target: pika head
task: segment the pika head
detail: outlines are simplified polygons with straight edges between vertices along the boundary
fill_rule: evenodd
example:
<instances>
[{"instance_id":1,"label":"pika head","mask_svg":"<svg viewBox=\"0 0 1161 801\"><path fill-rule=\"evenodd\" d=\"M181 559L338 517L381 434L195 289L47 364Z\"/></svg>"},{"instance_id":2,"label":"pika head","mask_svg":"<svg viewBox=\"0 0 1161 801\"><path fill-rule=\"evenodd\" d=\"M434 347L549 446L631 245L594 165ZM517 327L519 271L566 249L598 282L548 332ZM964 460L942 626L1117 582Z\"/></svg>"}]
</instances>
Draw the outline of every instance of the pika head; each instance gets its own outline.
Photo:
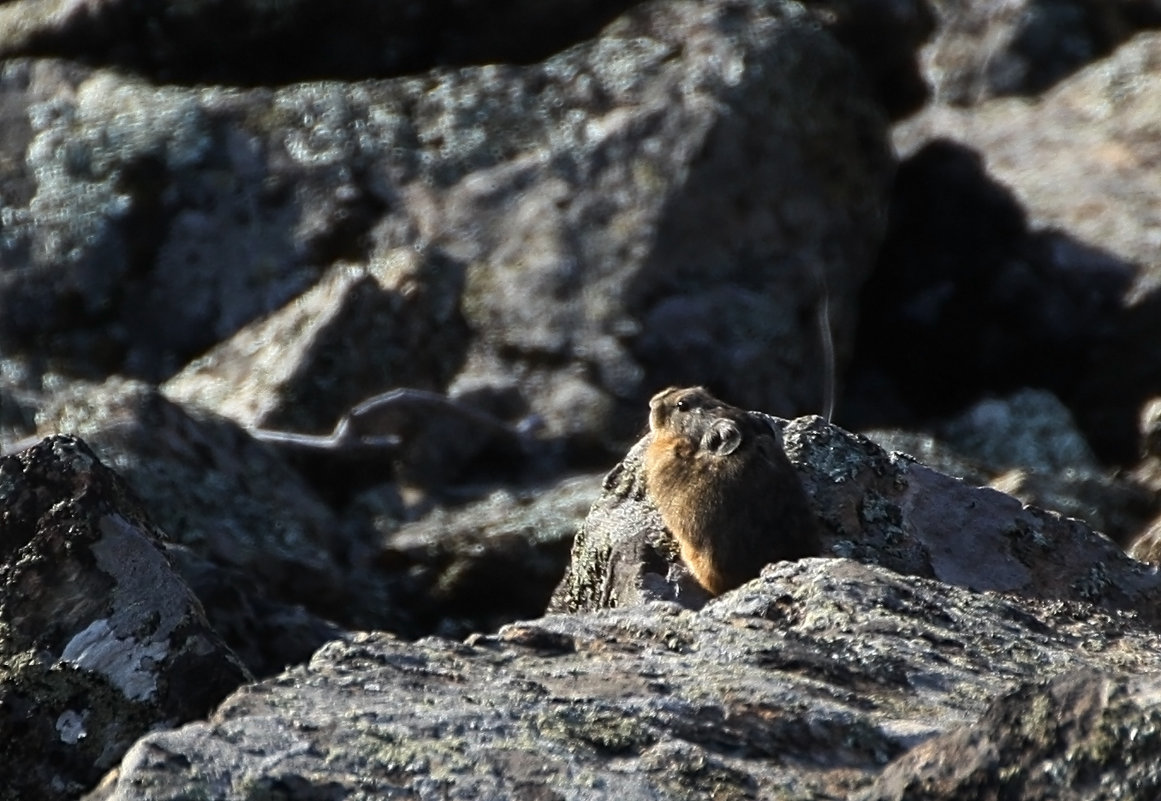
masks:
<instances>
[{"instance_id":1,"label":"pika head","mask_svg":"<svg viewBox=\"0 0 1161 801\"><path fill-rule=\"evenodd\" d=\"M696 581L715 595L754 577L767 562L816 554L819 550L815 521L797 474L784 453L781 432L767 418L724 403L701 387L665 389L650 400L650 439L643 461L646 487Z\"/></svg>"}]
</instances>

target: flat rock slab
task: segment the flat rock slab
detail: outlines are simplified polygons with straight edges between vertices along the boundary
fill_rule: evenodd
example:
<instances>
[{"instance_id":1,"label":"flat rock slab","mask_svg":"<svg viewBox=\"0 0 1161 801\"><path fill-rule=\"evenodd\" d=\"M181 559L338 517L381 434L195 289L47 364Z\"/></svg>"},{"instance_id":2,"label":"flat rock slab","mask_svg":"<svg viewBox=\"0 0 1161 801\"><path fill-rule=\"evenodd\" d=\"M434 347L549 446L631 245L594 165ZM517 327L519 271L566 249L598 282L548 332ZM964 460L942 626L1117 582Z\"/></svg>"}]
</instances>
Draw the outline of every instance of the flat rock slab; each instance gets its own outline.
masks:
<instances>
[{"instance_id":1,"label":"flat rock slab","mask_svg":"<svg viewBox=\"0 0 1161 801\"><path fill-rule=\"evenodd\" d=\"M90 799L250 798L268 792L287 798L551 798L564 799L845 798L871 787L889 762L919 743L978 719L995 699L1033 678L1101 671L1109 688L1133 686L1121 675L1161 669L1161 638L1129 614L1107 614L1090 605L1045 602L967 590L842 559L813 559L770 567L763 576L693 612L667 602L514 624L462 644L433 638L409 644L378 633L327 645L307 664L233 694L207 721L144 737ZM1070 750L1049 748L1037 764L1026 764L1016 751L981 755L1009 787L1020 771L1061 788L1073 773L1062 764ZM1135 724L1158 709L1157 695L1135 690L1134 703L1109 708L1104 721L1110 727ZM1117 749L1092 754L1085 772L1095 782L1122 769ZM1024 696L1034 709L1049 702L1056 690L1031 687ZM1084 715L1084 706L1055 703L1061 715ZM892 770L916 770L901 761Z\"/></svg>"}]
</instances>

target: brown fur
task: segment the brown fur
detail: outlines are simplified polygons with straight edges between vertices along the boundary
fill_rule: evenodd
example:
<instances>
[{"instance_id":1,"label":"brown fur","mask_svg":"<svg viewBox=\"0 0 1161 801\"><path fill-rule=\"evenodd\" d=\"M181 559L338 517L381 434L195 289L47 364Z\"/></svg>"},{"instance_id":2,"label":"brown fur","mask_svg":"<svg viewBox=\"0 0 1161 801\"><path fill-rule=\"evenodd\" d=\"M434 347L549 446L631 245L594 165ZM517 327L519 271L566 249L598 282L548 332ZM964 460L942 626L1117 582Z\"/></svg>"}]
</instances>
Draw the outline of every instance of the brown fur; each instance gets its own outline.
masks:
<instances>
[{"instance_id":1,"label":"brown fur","mask_svg":"<svg viewBox=\"0 0 1161 801\"><path fill-rule=\"evenodd\" d=\"M695 578L708 591L717 595L754 577L769 562L819 554L817 526L800 481L783 450L780 432L764 419L718 400L701 387L665 389L650 400L652 439L643 458L646 486L661 514L662 520L678 542L682 558Z\"/></svg>"}]
</instances>

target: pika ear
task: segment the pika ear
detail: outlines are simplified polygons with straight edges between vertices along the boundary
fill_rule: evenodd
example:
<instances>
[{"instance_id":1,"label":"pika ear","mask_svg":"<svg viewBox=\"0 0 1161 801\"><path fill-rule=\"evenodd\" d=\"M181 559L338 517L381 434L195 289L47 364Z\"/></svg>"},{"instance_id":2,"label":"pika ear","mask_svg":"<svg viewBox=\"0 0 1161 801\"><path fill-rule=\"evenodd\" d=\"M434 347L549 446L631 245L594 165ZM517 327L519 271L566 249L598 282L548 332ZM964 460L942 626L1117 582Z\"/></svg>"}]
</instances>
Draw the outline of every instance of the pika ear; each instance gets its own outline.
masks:
<instances>
[{"instance_id":1,"label":"pika ear","mask_svg":"<svg viewBox=\"0 0 1161 801\"><path fill-rule=\"evenodd\" d=\"M716 455L724 456L732 453L742 444L742 432L733 421L726 419L716 420L702 438L701 443L702 448Z\"/></svg>"},{"instance_id":2,"label":"pika ear","mask_svg":"<svg viewBox=\"0 0 1161 801\"><path fill-rule=\"evenodd\" d=\"M774 440L778 448L781 449L784 447L784 440L782 430L774 421L765 416L757 417L761 423L763 423L769 434Z\"/></svg>"}]
</instances>

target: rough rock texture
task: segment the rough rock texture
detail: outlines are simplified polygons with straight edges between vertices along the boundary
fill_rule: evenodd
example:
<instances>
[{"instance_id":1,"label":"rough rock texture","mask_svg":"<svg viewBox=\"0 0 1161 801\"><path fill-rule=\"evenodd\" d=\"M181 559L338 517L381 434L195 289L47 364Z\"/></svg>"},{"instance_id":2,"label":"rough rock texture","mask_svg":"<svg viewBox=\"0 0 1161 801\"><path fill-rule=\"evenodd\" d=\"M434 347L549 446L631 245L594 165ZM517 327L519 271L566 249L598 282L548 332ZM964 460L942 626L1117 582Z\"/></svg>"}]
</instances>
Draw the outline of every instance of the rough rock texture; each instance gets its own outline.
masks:
<instances>
[{"instance_id":1,"label":"rough rock texture","mask_svg":"<svg viewBox=\"0 0 1161 801\"><path fill-rule=\"evenodd\" d=\"M837 558L782 564L696 612L661 603L596 613L551 616L460 643L431 639L411 644L373 633L324 647L309 664L234 694L208 720L143 738L90 799L211 797L230 800L274 792L290 798L466 798L659 799L848 798L874 781L889 761L922 742L981 717L994 699L1026 680L1095 670L1105 674L1110 700L1101 711L1107 732L1119 738L1137 730L1147 741L1121 748L1042 747L1034 764L1014 754L986 754L987 763L1006 768L989 787L1052 786L1063 792L1074 777L1111 786L1139 775L1155 781L1156 761L1142 759L1126 770L1121 753L1144 754L1155 733L1159 702L1149 683L1120 677L1161 668L1161 639L1131 615L1108 615L1084 604L1039 602L971 591ZM1024 693L1041 721L1053 708L1070 715L1074 708L1054 700L1052 687ZM1118 702L1118 686L1143 688ZM1082 768L1066 761L1076 753L1088 757Z\"/></svg>"},{"instance_id":2,"label":"rough rock texture","mask_svg":"<svg viewBox=\"0 0 1161 801\"><path fill-rule=\"evenodd\" d=\"M978 721L923 743L890 766L860 801L880 801L925 798L970 801L1011 798L1027 801L1110 801L1155 799L1161 792L1161 769L1156 758L1161 742L1161 681L1156 674L1144 676L1111 675L1093 670L1060 675L1050 680L1022 686L995 702Z\"/></svg>"},{"instance_id":3,"label":"rough rock texture","mask_svg":"<svg viewBox=\"0 0 1161 801\"><path fill-rule=\"evenodd\" d=\"M259 336L277 334L293 357L268 389L278 397L245 398L246 408L320 432L335 424L334 409L373 383L382 392L404 381L448 391L517 390L548 436L603 456L630 437L624 403L643 400L658 384L701 381L739 402L789 412L819 409L827 376L817 312L825 282L840 362L849 348L854 300L881 236L886 189L893 163L883 118L848 54L793 3L658 2L637 6L593 38L540 63L439 70L407 78L352 83L322 82L249 90L150 85L120 73L43 60L7 60L0 87L14 110L35 103L35 114L0 145L1 259L22 269L0 271L0 339L14 354L35 351L77 373L127 372L156 380L170 376L190 358L299 296L339 261L366 273L334 301L344 313L363 297L373 319L306 327L298 343L285 337L296 312L284 308L282 322L250 329L217 354L252 354ZM426 336L447 336L437 356L401 365L390 349ZM382 279L402 248L418 251L419 272L408 289ZM233 365L202 377L223 383L204 398L246 395ZM344 382L334 401L301 403L305 389L318 392L335 373ZM471 336L464 367L448 382L460 359L459 312ZM333 271L303 302L313 304L336 279ZM398 319L387 325L382 309L398 307Z\"/></svg>"},{"instance_id":4,"label":"rough rock texture","mask_svg":"<svg viewBox=\"0 0 1161 801\"><path fill-rule=\"evenodd\" d=\"M1020 459L1035 456L1042 448L1040 443L1030 443L1021 436L1012 438L992 437L982 428L969 431L998 458L990 462L978 451L969 456L970 446L935 436L890 429L865 430L863 434L887 451L899 451L934 469L974 486L987 486L1014 497L1025 504L1079 519L1125 548L1151 526L1161 511L1161 498L1156 491L1157 481L1136 471L1108 471L1095 466L1046 465L1042 455L1024 467ZM1047 439L1067 443L1078 443L1071 419L1039 417L1038 424L1061 424L1060 428L1042 430ZM981 406L995 410L1002 401L992 399L981 402ZM973 410L968 410L961 422L971 417ZM1018 450L1009 446L1023 442Z\"/></svg>"},{"instance_id":5,"label":"rough rock texture","mask_svg":"<svg viewBox=\"0 0 1161 801\"><path fill-rule=\"evenodd\" d=\"M1021 354L1035 383L1051 389L1070 407L1096 452L1103 458L1130 462L1137 454L1137 420L1143 404L1161 392L1161 363L1154 345L1161 337L1161 262L1157 247L1161 221L1154 199L1161 193L1161 177L1152 166L1159 154L1156 132L1161 122L1161 35L1145 32L1034 101L996 99L968 110L934 105L895 132L897 144L917 167L924 144L938 137L950 138L978 151L991 176L1006 187L1007 203L1024 207L1035 238L1045 243L1038 259L1013 259L1024 247L995 252L1007 278L997 284L986 261L976 261L977 294L991 281L991 309L997 310L1021 291L1034 294L1041 311L1032 315L1060 343L1057 368L1043 371L1054 357L1039 350ZM932 195L913 195L912 210L944 204L936 215L912 219L950 241L952 231L961 231L965 242L974 223L986 242L999 241L977 225L984 221L962 195L964 205L956 209ZM1021 240L1011 214L996 218L1013 243ZM998 316L968 312L976 326L996 326ZM997 325L990 339L973 335L967 339L984 345L1000 340L1005 329ZM928 307L946 314L965 305L945 300ZM1027 276L1058 275L1055 291ZM1008 302L1008 309L1019 315L1031 304ZM931 283L930 299L941 298ZM924 342L940 335L928 330ZM945 288L942 297L957 296Z\"/></svg>"},{"instance_id":6,"label":"rough rock texture","mask_svg":"<svg viewBox=\"0 0 1161 801\"><path fill-rule=\"evenodd\" d=\"M378 255L365 265L340 264L328 271L311 289L271 315L245 327L163 385L165 393L174 400L205 406L249 428L263 427L306 433L329 433L342 414L361 401L389 387L403 386L435 390L445 386L461 365L468 344L468 332L458 308L463 285L463 266L418 254L409 246Z\"/></svg>"},{"instance_id":7,"label":"rough rock texture","mask_svg":"<svg viewBox=\"0 0 1161 801\"><path fill-rule=\"evenodd\" d=\"M938 32L921 54L924 75L933 88L936 102L966 106L998 95L1031 95L1039 93L1071 73L1110 51L1143 27L1161 26L1161 7L1153 0L999 0L931 0Z\"/></svg>"},{"instance_id":8,"label":"rough rock texture","mask_svg":"<svg viewBox=\"0 0 1161 801\"><path fill-rule=\"evenodd\" d=\"M818 418L801 418L785 425L786 452L797 468L823 528L823 551L972 589L1012 592L1029 598L1080 601L1111 609L1137 611L1146 622L1161 623L1161 575L1125 555L1113 542L1078 521L1022 504L1009 496L987 488L972 487L896 453L889 454L864 437L853 435ZM696 607L705 597L688 591L683 573L641 479L639 462L642 440L606 480L605 489L575 542L569 570L553 597L552 610L579 611L630 605L653 599L675 599Z\"/></svg>"},{"instance_id":9,"label":"rough rock texture","mask_svg":"<svg viewBox=\"0 0 1161 801\"><path fill-rule=\"evenodd\" d=\"M329 627L317 615L350 626L401 627L405 615L390 602L386 584L373 578L368 566L374 549L371 531L361 541L343 528L341 520L315 496L299 476L230 420L180 407L142 383L112 379L101 386L78 389L59 398L41 422L42 432L72 432L83 436L103 460L122 474L172 541L190 550L174 559L191 585L198 589L212 622L261 674L304 658L328 638Z\"/></svg>"},{"instance_id":10,"label":"rough rock texture","mask_svg":"<svg viewBox=\"0 0 1161 801\"><path fill-rule=\"evenodd\" d=\"M57 436L17 455L0 457L0 759L6 767L2 799L71 799L97 781L141 734L205 715L222 698L250 676L207 622L199 602L166 559L157 530L121 479L99 461L81 440Z\"/></svg>"},{"instance_id":11,"label":"rough rock texture","mask_svg":"<svg viewBox=\"0 0 1161 801\"><path fill-rule=\"evenodd\" d=\"M518 491L496 490L484 499L463 506L436 508L419 520L396 527L388 517L379 526L393 530L385 534L378 563L402 577L393 596L395 604L410 611L414 630L461 638L473 632L494 631L505 622L538 614L548 603L578 528L600 492L600 476L567 478L557 483Z\"/></svg>"},{"instance_id":12,"label":"rough rock texture","mask_svg":"<svg viewBox=\"0 0 1161 801\"><path fill-rule=\"evenodd\" d=\"M1152 484L1140 475L1106 471L1100 466L1069 412L1053 394L1040 390L1023 390L1005 398L987 398L938 427L941 435L951 449L988 468L989 476L982 482L1028 504L1079 519L1124 546L1138 536L1161 511L1161 500Z\"/></svg>"}]
</instances>

